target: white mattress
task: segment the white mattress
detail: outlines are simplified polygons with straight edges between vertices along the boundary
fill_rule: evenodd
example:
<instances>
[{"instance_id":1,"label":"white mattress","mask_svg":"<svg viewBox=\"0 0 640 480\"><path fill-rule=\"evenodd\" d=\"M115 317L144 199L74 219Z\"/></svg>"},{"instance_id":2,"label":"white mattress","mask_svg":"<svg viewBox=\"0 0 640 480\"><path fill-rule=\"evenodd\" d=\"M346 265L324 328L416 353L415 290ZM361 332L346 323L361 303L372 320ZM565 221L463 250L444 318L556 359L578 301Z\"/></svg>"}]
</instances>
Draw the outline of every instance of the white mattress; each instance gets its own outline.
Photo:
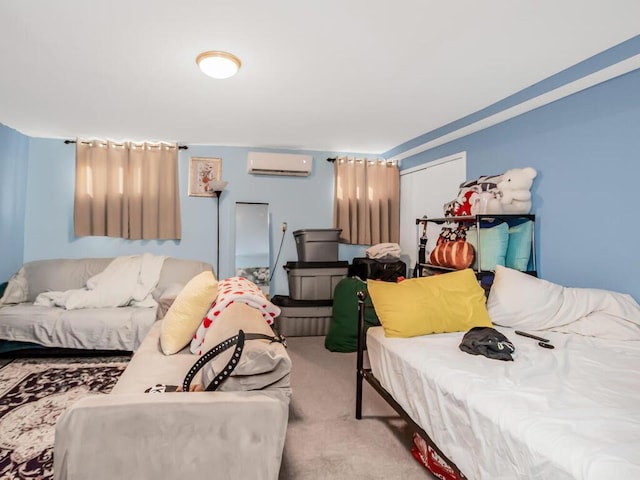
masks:
<instances>
[{"instance_id":1,"label":"white mattress","mask_svg":"<svg viewBox=\"0 0 640 480\"><path fill-rule=\"evenodd\" d=\"M640 342L604 340L570 334L544 333L556 347L553 351L539 347L537 341L516 335L509 329L499 328L516 346L513 363L463 353L458 347L464 332L408 338L385 338L382 326L368 329L367 347L372 371L383 386L469 479L589 479L640 479Z\"/></svg>"}]
</instances>

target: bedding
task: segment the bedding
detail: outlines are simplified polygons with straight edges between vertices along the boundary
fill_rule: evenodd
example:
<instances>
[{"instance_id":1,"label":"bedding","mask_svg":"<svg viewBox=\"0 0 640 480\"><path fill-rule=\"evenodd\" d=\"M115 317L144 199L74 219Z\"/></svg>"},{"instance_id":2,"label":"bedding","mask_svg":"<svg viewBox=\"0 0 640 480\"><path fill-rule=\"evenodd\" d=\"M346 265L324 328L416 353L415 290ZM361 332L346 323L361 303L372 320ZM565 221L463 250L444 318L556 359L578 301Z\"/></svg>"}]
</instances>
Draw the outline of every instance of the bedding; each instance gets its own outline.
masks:
<instances>
[{"instance_id":1,"label":"bedding","mask_svg":"<svg viewBox=\"0 0 640 480\"><path fill-rule=\"evenodd\" d=\"M135 351L155 321L163 317L163 311L168 310L184 286L195 276L204 271L213 271L210 264L199 261L143 254L133 263L129 257L119 257L35 260L25 263L8 283L7 292L14 286L9 302L5 291L0 307L0 349L32 348L34 344L43 347L77 349ZM97 308L65 308L54 306L34 305L34 301L41 293L62 292L85 289L88 284L103 284L105 280L119 287L113 292L107 292L103 299L123 299L135 297L154 306L145 308L139 303L135 306L108 306ZM121 272L126 270L133 274L126 279L118 279L114 267Z\"/></svg>"},{"instance_id":2,"label":"bedding","mask_svg":"<svg viewBox=\"0 0 640 480\"><path fill-rule=\"evenodd\" d=\"M154 307L158 305L151 293L158 283L165 256L157 256L147 253L141 255L127 256L114 258L103 271L89 278L84 288L59 291L44 291L35 298L34 305L49 307L57 306L70 310L75 309L131 306L138 307Z\"/></svg>"},{"instance_id":3,"label":"bedding","mask_svg":"<svg viewBox=\"0 0 640 480\"><path fill-rule=\"evenodd\" d=\"M133 351L139 346L156 319L155 309L148 308L118 307L68 310L61 308L39 306L28 303L22 303L3 308L0 314L0 339L27 343L23 346L30 349L32 343L45 347L79 349Z\"/></svg>"},{"instance_id":4,"label":"bedding","mask_svg":"<svg viewBox=\"0 0 640 480\"><path fill-rule=\"evenodd\" d=\"M640 307L631 295L600 289L567 287L508 268L497 266L494 279L487 302L487 309L494 324L523 330L552 331L597 336L623 340L640 340Z\"/></svg>"},{"instance_id":5,"label":"bedding","mask_svg":"<svg viewBox=\"0 0 640 480\"><path fill-rule=\"evenodd\" d=\"M543 334L556 347L552 350L541 348L536 340L516 335L512 328L494 327L515 345L514 362L502 362L465 353L459 349L464 332L443 333L405 338L387 338L382 327L370 327L367 333L367 346L372 373L412 419L421 426L445 455L470 479L583 479L640 478L640 342L552 332Z\"/></svg>"}]
</instances>

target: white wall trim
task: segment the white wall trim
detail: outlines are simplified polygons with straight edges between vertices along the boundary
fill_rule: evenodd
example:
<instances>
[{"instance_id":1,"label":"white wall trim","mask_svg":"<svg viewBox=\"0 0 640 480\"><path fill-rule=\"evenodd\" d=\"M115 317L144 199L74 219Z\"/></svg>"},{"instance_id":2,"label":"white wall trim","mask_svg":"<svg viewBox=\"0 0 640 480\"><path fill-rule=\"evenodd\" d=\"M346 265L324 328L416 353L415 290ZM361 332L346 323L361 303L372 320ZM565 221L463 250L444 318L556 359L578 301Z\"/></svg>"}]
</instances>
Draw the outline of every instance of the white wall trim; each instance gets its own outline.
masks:
<instances>
[{"instance_id":1,"label":"white wall trim","mask_svg":"<svg viewBox=\"0 0 640 480\"><path fill-rule=\"evenodd\" d=\"M468 135L490 127L520 115L611 79L640 68L640 54L633 56L550 91L468 125L389 158L388 160L401 160L415 155Z\"/></svg>"},{"instance_id":2,"label":"white wall trim","mask_svg":"<svg viewBox=\"0 0 640 480\"><path fill-rule=\"evenodd\" d=\"M445 163L462 159L466 164L466 151L461 152L444 157L435 160L404 170L400 171L400 176L412 173L418 171L437 166Z\"/></svg>"}]
</instances>

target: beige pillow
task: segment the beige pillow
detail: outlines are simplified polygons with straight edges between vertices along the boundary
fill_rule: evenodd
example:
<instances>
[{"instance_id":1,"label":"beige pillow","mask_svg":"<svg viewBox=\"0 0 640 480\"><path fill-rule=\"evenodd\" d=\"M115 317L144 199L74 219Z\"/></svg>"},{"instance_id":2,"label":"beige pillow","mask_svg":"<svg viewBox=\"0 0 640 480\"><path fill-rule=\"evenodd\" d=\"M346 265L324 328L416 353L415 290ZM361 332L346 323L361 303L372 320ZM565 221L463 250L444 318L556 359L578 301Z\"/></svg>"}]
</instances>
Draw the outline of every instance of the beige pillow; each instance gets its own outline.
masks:
<instances>
[{"instance_id":1,"label":"beige pillow","mask_svg":"<svg viewBox=\"0 0 640 480\"><path fill-rule=\"evenodd\" d=\"M191 340L202 320L208 311L216 297L218 283L211 271L207 271L199 274L191 279L177 296L162 321L160 339L161 348L165 355L171 355L183 349Z\"/></svg>"},{"instance_id":2,"label":"beige pillow","mask_svg":"<svg viewBox=\"0 0 640 480\"><path fill-rule=\"evenodd\" d=\"M26 302L28 295L28 284L24 267L22 267L15 275L11 277L3 295L0 299L0 305L7 304L16 304Z\"/></svg>"},{"instance_id":3,"label":"beige pillow","mask_svg":"<svg viewBox=\"0 0 640 480\"><path fill-rule=\"evenodd\" d=\"M283 344L276 342L271 343L267 340L246 340L239 363L231 374L217 390L222 391L241 391L256 390L268 388L290 388L290 382L291 360ZM235 303L228 306L210 327L205 337L202 351L205 352L219 343L238 334L240 328L246 333L261 333L273 337L274 332L264 319L260 311L245 304ZM202 372L203 384L205 388L226 365L234 351L233 347L220 354L204 366Z\"/></svg>"}]
</instances>

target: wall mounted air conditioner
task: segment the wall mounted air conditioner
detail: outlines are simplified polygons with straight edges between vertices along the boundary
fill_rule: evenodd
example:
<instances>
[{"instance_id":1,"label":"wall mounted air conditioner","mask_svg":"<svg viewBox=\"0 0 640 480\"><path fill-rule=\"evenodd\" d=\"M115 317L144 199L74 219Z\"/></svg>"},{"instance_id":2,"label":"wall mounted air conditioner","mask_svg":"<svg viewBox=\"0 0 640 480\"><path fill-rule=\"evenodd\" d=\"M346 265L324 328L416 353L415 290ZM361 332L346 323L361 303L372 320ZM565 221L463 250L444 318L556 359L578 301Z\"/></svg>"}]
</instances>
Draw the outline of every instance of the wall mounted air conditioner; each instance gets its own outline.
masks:
<instances>
[{"instance_id":1,"label":"wall mounted air conditioner","mask_svg":"<svg viewBox=\"0 0 640 480\"><path fill-rule=\"evenodd\" d=\"M261 175L301 176L309 176L311 172L312 162L312 156L306 155L275 153L253 152L248 152L248 172L252 174Z\"/></svg>"}]
</instances>

